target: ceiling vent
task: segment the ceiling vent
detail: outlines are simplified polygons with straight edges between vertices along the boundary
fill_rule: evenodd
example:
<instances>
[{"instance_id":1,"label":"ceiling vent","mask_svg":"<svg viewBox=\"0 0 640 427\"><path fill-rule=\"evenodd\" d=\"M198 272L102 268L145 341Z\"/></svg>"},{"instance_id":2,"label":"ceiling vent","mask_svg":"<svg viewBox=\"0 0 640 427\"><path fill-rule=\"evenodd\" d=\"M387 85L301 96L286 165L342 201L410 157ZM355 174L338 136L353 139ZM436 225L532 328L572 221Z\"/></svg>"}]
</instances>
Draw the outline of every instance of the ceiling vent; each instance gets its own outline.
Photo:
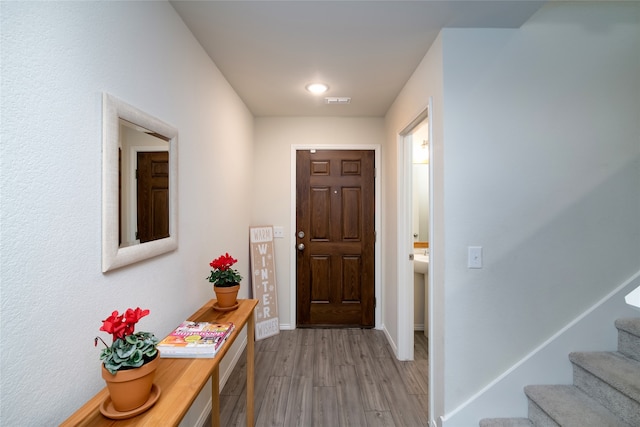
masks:
<instances>
[{"instance_id":1,"label":"ceiling vent","mask_svg":"<svg viewBox=\"0 0 640 427\"><path fill-rule=\"evenodd\" d=\"M335 104L343 105L350 104L352 98L348 97L325 97L325 103L330 105Z\"/></svg>"}]
</instances>

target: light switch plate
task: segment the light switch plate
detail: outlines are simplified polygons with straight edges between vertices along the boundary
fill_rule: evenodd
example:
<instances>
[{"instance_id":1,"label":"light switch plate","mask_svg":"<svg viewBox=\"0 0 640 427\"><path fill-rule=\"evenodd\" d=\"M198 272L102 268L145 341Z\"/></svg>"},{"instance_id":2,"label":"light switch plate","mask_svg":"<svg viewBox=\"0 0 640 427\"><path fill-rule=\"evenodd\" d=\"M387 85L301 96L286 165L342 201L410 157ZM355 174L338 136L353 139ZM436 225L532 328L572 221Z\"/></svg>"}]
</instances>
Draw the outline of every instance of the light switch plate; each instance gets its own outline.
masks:
<instances>
[{"instance_id":1,"label":"light switch plate","mask_svg":"<svg viewBox=\"0 0 640 427\"><path fill-rule=\"evenodd\" d=\"M274 234L274 238L284 238L284 230L282 226L274 226L273 229Z\"/></svg>"},{"instance_id":2,"label":"light switch plate","mask_svg":"<svg viewBox=\"0 0 640 427\"><path fill-rule=\"evenodd\" d=\"M478 269L482 268L482 247L476 246L468 246L468 268L473 269Z\"/></svg>"}]
</instances>

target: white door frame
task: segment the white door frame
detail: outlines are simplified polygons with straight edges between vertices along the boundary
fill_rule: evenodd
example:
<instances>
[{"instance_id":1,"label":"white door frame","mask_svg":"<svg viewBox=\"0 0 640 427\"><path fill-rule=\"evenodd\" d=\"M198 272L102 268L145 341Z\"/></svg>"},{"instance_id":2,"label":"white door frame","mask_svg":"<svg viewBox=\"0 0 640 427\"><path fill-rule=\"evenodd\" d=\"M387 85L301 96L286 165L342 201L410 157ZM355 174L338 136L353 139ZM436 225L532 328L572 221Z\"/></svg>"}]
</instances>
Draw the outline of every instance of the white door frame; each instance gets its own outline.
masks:
<instances>
[{"instance_id":1,"label":"white door frame","mask_svg":"<svg viewBox=\"0 0 640 427\"><path fill-rule=\"evenodd\" d=\"M318 144L303 145L293 144L291 148L291 171L290 175L291 195L290 210L291 214L290 229L290 240L289 244L290 250L290 324L295 330L297 319L297 278L296 219L296 152L300 150L373 150L375 158L375 213L375 223L376 239L374 247L375 277L374 283L376 304L374 312L375 320L375 329L381 329L382 305L383 305L381 287L381 257L380 253L381 243L381 191L380 184L382 175L380 157L381 148L379 144L348 144L344 145Z\"/></svg>"},{"instance_id":2,"label":"white door frame","mask_svg":"<svg viewBox=\"0 0 640 427\"><path fill-rule=\"evenodd\" d=\"M412 133L418 125L428 119L429 129L429 158L433 160L432 115L432 98L430 97L426 107L398 133L397 160L398 201L397 211L398 223L397 244L398 250L397 255L398 311L398 359L403 360L414 360L414 310L413 263L409 257L413 253L412 222L412 209L407 208L412 205ZM433 336L431 330L433 322L431 320L432 287L431 283L433 275L429 273L426 291L429 295L429 319L428 323L429 337ZM433 236L433 205L430 201L429 236ZM430 200L432 196L433 168L429 167L429 174Z\"/></svg>"}]
</instances>

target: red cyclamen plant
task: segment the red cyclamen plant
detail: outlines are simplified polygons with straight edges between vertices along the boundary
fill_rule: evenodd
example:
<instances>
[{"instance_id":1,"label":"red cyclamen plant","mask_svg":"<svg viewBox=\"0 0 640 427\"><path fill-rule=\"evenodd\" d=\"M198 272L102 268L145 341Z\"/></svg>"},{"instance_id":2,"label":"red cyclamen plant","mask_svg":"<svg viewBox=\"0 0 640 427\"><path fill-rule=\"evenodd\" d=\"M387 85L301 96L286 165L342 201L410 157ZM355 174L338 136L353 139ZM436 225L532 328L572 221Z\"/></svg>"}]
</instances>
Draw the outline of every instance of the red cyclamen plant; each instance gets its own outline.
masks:
<instances>
[{"instance_id":1,"label":"red cyclamen plant","mask_svg":"<svg viewBox=\"0 0 640 427\"><path fill-rule=\"evenodd\" d=\"M230 268L238 261L226 253L213 260L210 264L212 270L210 274L207 278L208 281L219 287L230 287L238 284L242 279L242 277L237 270Z\"/></svg>"},{"instance_id":2,"label":"red cyclamen plant","mask_svg":"<svg viewBox=\"0 0 640 427\"><path fill-rule=\"evenodd\" d=\"M149 314L149 309L142 310L138 307L135 309L130 308L120 315L117 310L112 312L111 316L104 320L100 330L111 334L113 338L113 344L109 346L99 337L94 338L94 345L97 345L98 340L102 341L106 348L101 351L100 358L104 363L105 368L113 374L122 369L130 369L142 366L145 363L154 359L157 354L156 344L160 341L151 333L145 332L135 332L135 324L143 317Z\"/></svg>"}]
</instances>

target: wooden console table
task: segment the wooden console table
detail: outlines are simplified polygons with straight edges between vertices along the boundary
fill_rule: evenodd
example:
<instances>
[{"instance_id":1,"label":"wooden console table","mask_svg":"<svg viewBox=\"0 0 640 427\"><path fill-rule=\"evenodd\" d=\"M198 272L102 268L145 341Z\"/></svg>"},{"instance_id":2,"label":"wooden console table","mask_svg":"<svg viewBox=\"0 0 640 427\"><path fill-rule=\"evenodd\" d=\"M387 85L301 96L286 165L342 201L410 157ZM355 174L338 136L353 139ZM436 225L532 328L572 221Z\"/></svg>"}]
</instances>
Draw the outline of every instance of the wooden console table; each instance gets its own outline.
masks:
<instances>
[{"instance_id":1,"label":"wooden console table","mask_svg":"<svg viewBox=\"0 0 640 427\"><path fill-rule=\"evenodd\" d=\"M220 427L219 368L219 364L246 324L247 328L247 426L253 426L254 416L254 338L255 322L253 312L259 300L240 300L238 309L228 312L218 312L213 309L214 299L207 303L186 320L216 322L233 322L236 328L214 358L184 359L162 358L158 367L154 382L161 390L160 398L149 410L135 417L123 420L114 420L104 417L100 411L100 406L109 395L106 387L60 425L69 426L177 426L180 422L210 377L212 384L212 427ZM99 375L99 364L95 374Z\"/></svg>"}]
</instances>

